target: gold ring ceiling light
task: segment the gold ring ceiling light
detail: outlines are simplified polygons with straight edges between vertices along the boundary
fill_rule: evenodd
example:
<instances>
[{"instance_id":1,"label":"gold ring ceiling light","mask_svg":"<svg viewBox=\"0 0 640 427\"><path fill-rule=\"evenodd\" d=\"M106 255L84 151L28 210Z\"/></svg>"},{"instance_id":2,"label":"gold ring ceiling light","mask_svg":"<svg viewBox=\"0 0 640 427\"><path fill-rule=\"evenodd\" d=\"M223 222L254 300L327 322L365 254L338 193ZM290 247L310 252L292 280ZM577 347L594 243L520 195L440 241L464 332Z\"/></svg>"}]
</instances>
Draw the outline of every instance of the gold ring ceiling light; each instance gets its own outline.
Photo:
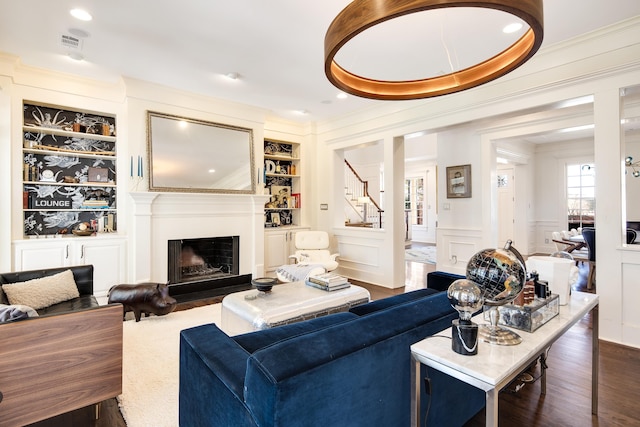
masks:
<instances>
[{"instance_id":1,"label":"gold ring ceiling light","mask_svg":"<svg viewBox=\"0 0 640 427\"><path fill-rule=\"evenodd\" d=\"M542 43L543 35L543 9L542 0L489 0L481 1L459 0L354 0L338 14L327 30L324 43L325 73L331 83L345 92L362 97L383 100L403 100L433 97L457 92L481 85L504 75L523 64L534 55ZM456 7L470 7L490 9L506 12L525 21L530 27L522 37L502 52L473 66L445 75L417 80L393 81L377 80L356 75L343 68L334 61L334 57L347 42L370 27L401 16L429 10Z\"/></svg>"}]
</instances>

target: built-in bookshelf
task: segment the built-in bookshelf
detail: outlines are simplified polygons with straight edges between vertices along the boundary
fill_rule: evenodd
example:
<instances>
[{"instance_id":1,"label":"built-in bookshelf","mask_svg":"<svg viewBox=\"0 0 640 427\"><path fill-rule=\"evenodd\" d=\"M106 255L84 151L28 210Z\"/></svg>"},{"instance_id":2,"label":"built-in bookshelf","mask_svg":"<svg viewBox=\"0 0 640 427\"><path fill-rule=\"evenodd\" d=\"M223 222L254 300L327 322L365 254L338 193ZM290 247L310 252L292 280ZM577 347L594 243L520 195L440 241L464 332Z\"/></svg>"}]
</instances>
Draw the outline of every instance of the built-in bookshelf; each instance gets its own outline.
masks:
<instances>
[{"instance_id":1,"label":"built-in bookshelf","mask_svg":"<svg viewBox=\"0 0 640 427\"><path fill-rule=\"evenodd\" d=\"M300 225L301 196L300 189L300 144L273 140L264 140L264 178L265 186L269 191L270 199L265 205L265 227L271 228L276 227Z\"/></svg>"},{"instance_id":2,"label":"built-in bookshelf","mask_svg":"<svg viewBox=\"0 0 640 427\"><path fill-rule=\"evenodd\" d=\"M115 231L117 222L116 191L116 116L33 102L23 101L23 207L25 236L79 234Z\"/></svg>"}]
</instances>

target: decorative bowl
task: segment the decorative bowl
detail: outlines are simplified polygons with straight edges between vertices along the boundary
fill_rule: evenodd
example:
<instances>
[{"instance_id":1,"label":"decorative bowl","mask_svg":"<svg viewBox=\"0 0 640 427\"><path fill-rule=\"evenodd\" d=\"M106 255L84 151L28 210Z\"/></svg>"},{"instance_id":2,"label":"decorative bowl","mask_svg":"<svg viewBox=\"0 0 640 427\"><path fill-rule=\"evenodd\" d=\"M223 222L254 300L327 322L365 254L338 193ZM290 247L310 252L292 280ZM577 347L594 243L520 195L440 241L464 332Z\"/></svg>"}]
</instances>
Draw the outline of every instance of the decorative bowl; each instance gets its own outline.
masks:
<instances>
[{"instance_id":1,"label":"decorative bowl","mask_svg":"<svg viewBox=\"0 0 640 427\"><path fill-rule=\"evenodd\" d=\"M81 236L89 236L93 234L95 232L92 230L75 230L76 229L72 230L72 232L74 235Z\"/></svg>"},{"instance_id":2,"label":"decorative bowl","mask_svg":"<svg viewBox=\"0 0 640 427\"><path fill-rule=\"evenodd\" d=\"M277 284L277 279L273 278L265 277L264 278L260 278L252 279L251 282L252 286L255 287L258 291L263 292L270 292L273 286Z\"/></svg>"}]
</instances>

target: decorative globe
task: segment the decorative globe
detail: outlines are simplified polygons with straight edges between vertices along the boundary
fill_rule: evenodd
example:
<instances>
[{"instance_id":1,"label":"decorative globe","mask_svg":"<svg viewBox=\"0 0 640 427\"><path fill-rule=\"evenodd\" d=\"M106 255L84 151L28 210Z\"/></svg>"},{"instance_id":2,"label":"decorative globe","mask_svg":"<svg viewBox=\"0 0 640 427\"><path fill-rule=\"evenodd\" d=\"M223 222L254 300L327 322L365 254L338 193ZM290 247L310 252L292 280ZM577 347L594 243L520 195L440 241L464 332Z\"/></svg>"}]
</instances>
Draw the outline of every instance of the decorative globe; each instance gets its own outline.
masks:
<instances>
[{"instance_id":1,"label":"decorative globe","mask_svg":"<svg viewBox=\"0 0 640 427\"><path fill-rule=\"evenodd\" d=\"M526 269L524 260L518 251L511 246L510 239L502 249L485 249L472 256L467 265L467 279L477 283L481 290L484 298L484 304L491 307L489 311L490 325L482 325L479 331L482 340L493 344L504 345L514 345L519 343L523 340L518 334L508 329L498 326L500 313L497 307L512 301L523 289L526 279Z\"/></svg>"},{"instance_id":2,"label":"decorative globe","mask_svg":"<svg viewBox=\"0 0 640 427\"><path fill-rule=\"evenodd\" d=\"M490 249L484 249L472 256L467 265L466 278L478 284L482 292L485 305L499 306L512 301L521 292L526 280L526 269L524 261L518 251L510 245L512 241L508 241L504 248Z\"/></svg>"},{"instance_id":3,"label":"decorative globe","mask_svg":"<svg viewBox=\"0 0 640 427\"><path fill-rule=\"evenodd\" d=\"M479 310L483 304L483 299L482 292L479 286L471 280L465 279L458 279L451 284L447 291L448 298L452 307L458 311L460 319L465 322L470 320L473 314Z\"/></svg>"}]
</instances>

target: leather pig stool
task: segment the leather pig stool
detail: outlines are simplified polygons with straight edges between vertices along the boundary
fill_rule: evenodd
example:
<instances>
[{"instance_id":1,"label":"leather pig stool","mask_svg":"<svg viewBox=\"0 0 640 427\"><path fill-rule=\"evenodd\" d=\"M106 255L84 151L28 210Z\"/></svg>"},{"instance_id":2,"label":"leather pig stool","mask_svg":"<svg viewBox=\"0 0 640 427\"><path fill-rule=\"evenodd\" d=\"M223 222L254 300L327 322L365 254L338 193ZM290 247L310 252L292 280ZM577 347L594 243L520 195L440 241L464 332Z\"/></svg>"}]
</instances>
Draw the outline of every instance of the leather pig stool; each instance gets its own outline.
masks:
<instances>
[{"instance_id":1,"label":"leather pig stool","mask_svg":"<svg viewBox=\"0 0 640 427\"><path fill-rule=\"evenodd\" d=\"M159 315L165 315L170 313L175 310L177 302L174 298L168 295L168 285L159 283L143 283L139 284L126 284L116 285L111 288L108 293L108 303L122 303L124 308L123 315L123 319L128 311L133 311L137 323L143 313L147 316L150 314Z\"/></svg>"}]
</instances>

